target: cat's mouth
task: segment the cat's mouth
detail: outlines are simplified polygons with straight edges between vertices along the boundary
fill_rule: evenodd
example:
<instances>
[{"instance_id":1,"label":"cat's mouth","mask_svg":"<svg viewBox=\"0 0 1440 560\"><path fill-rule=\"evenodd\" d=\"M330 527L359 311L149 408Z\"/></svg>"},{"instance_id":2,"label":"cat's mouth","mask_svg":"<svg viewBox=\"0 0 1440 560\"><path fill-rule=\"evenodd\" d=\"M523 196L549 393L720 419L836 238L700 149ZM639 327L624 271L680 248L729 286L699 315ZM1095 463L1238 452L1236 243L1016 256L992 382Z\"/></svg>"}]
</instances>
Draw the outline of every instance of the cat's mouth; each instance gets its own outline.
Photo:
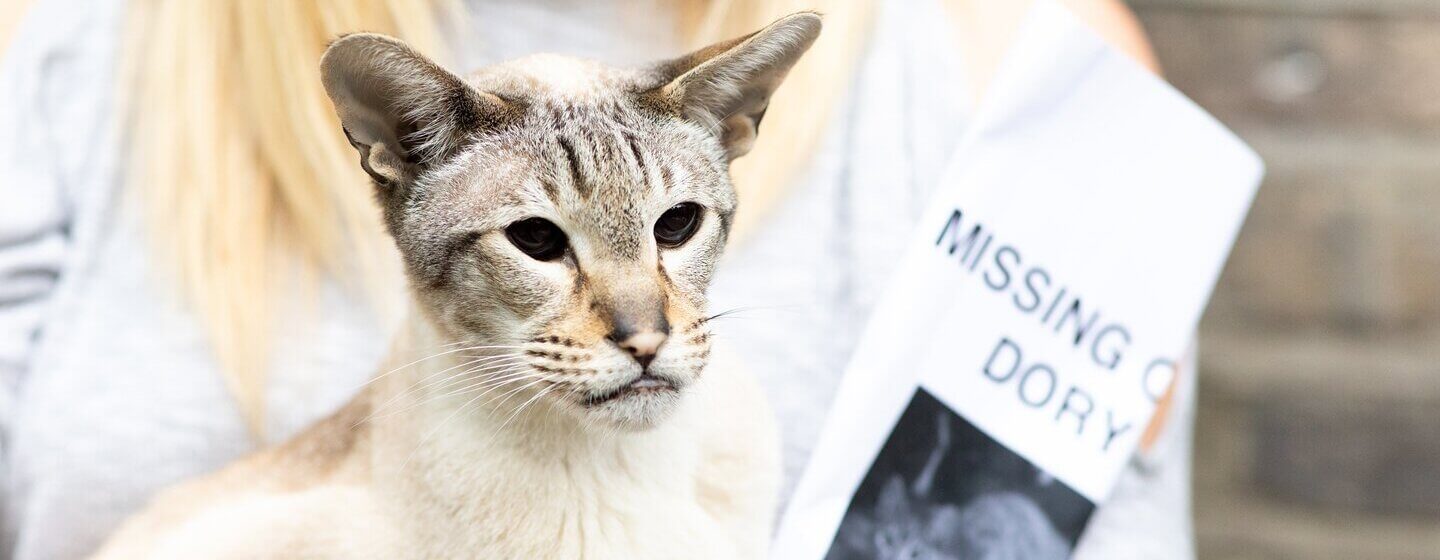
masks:
<instances>
[{"instance_id":1,"label":"cat's mouth","mask_svg":"<svg viewBox=\"0 0 1440 560\"><path fill-rule=\"evenodd\" d=\"M679 392L676 384L668 379L647 373L643 373L630 382L612 391L598 395L594 394L585 397L583 402L586 407L596 407L614 401L634 396L653 395Z\"/></svg>"}]
</instances>

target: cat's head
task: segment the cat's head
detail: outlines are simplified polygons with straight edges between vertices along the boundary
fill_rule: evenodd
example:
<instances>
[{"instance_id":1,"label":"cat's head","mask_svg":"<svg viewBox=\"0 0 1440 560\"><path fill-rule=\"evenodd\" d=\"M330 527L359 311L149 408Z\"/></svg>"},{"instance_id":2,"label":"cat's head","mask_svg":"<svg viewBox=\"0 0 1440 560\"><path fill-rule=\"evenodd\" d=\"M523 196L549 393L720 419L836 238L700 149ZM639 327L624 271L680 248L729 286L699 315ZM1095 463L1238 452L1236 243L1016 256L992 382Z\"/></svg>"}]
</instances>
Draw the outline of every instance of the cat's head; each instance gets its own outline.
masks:
<instances>
[{"instance_id":1,"label":"cat's head","mask_svg":"<svg viewBox=\"0 0 1440 560\"><path fill-rule=\"evenodd\" d=\"M648 67L627 69L555 55L536 55L488 67L466 77L455 76L397 40L376 34L350 34L333 43L322 60L322 79L363 168L373 178L387 227L399 247L421 311L451 339L508 347L512 367L490 369L486 376L535 382L528 391L544 391L543 399L588 420L629 428L651 427L676 407L686 387L697 381L710 353L705 291L724 245L737 203L728 173L729 162L750 149L771 94L820 32L819 16L803 13L786 17L757 32Z\"/></svg>"}]
</instances>

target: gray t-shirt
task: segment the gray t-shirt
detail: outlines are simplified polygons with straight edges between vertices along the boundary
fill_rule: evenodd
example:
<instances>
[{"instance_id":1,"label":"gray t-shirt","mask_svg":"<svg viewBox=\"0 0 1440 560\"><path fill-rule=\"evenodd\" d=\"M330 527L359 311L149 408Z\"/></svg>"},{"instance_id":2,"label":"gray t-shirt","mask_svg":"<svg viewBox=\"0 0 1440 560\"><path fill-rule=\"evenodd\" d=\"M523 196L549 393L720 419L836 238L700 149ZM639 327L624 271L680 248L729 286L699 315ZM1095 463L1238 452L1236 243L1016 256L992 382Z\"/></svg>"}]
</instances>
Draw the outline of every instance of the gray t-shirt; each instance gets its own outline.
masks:
<instances>
[{"instance_id":1,"label":"gray t-shirt","mask_svg":"<svg viewBox=\"0 0 1440 560\"><path fill-rule=\"evenodd\" d=\"M36 0L0 64L0 209L0 517L5 534L0 556L26 560L77 559L92 550L118 522L167 484L220 467L255 448L196 321L155 274L140 211L121 180L123 153L113 95L124 8L122 0ZM833 124L799 185L756 234L730 251L712 288L714 310L749 308L716 326L761 378L779 415L785 439L786 488L792 487L819 432L845 362L927 195L964 129L968 113L959 48L936 0L890 0L879 3L875 32L853 85L841 94ZM376 370L388 331L360 297L335 284L323 284L318 296L286 306L267 389L269 439L279 441L340 405ZM626 62L672 53L668 39L619 14L640 11L633 5L582 0L469 0L476 26L488 40L460 50L464 67L533 51L571 52ZM1190 558L1188 480L1191 385L1185 385L1171 432L1152 455L1137 459L1082 541L1076 558Z\"/></svg>"}]
</instances>

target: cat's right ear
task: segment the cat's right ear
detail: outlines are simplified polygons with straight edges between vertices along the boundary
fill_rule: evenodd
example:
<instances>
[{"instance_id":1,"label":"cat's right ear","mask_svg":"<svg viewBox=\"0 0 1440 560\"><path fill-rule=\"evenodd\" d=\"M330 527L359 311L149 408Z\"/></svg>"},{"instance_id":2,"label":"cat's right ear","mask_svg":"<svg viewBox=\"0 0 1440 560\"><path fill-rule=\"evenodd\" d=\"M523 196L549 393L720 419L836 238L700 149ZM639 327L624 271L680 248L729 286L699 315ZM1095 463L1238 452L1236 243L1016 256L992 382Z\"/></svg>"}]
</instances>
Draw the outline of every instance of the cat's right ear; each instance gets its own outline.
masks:
<instances>
[{"instance_id":1,"label":"cat's right ear","mask_svg":"<svg viewBox=\"0 0 1440 560\"><path fill-rule=\"evenodd\" d=\"M499 97L478 90L396 39L378 34L359 33L344 36L331 44L320 61L323 84L336 109L347 138L360 154L362 168L381 186L402 184L412 180L426 168L449 158L478 131L496 125L510 109Z\"/></svg>"},{"instance_id":2,"label":"cat's right ear","mask_svg":"<svg viewBox=\"0 0 1440 560\"><path fill-rule=\"evenodd\" d=\"M753 34L712 45L690 54L658 65L658 74L669 82L655 90L660 98L679 109L681 114L715 132L731 161L750 151L771 97L794 65L817 39L821 29L821 19L818 13L800 12L780 19Z\"/></svg>"}]
</instances>

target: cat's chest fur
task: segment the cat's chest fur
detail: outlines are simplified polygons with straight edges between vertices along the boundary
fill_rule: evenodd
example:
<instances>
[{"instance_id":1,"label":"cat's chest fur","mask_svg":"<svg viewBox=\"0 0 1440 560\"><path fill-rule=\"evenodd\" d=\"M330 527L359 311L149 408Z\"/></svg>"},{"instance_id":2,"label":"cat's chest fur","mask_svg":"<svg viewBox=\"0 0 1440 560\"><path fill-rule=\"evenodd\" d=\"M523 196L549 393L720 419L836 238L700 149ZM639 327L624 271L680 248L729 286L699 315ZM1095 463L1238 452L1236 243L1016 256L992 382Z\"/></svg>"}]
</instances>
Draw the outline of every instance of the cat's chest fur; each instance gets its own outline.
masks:
<instances>
[{"instance_id":1,"label":"cat's chest fur","mask_svg":"<svg viewBox=\"0 0 1440 560\"><path fill-rule=\"evenodd\" d=\"M410 547L420 557L455 557L456 551L474 551L498 558L666 558L682 552L688 558L736 558L749 556L736 549L735 537L709 507L723 504L705 504L695 498L694 470L678 471L666 481L639 481L612 474L568 476L564 469L537 469L532 472L533 479L517 483L497 482L483 501L439 498L424 506L407 520Z\"/></svg>"},{"instance_id":2,"label":"cat's chest fur","mask_svg":"<svg viewBox=\"0 0 1440 560\"><path fill-rule=\"evenodd\" d=\"M737 549L733 517L754 517L757 512L734 510L731 497L708 495L701 489L715 484L704 479L716 454L708 448L707 421L727 390L725 379L704 384L675 420L656 430L639 433L616 433L601 439L546 422L544 414L525 419L509 436L495 436L493 422L473 418L421 450L400 448L417 439L405 424L386 426L392 432L375 434L380 456L405 460L376 465L375 497L400 525L406 547L417 557L455 557L458 550L498 558L665 558L680 554L689 558L736 558L750 555ZM390 440L398 447L384 451Z\"/></svg>"},{"instance_id":3,"label":"cat's chest fur","mask_svg":"<svg viewBox=\"0 0 1440 560\"><path fill-rule=\"evenodd\" d=\"M440 401L432 409L355 424L372 409L359 400L288 445L256 456L214 476L168 490L145 514L130 521L97 559L379 559L401 558L763 558L771 523L778 470L778 445L772 421L755 381L722 359L712 365L674 421L652 431L589 438L561 423L547 423L545 414L508 419L505 431L484 416L456 415L446 430L434 431L435 415L446 419L456 410ZM380 403L390 395L381 388L358 398ZM394 379L393 387L406 386L408 379Z\"/></svg>"}]
</instances>

